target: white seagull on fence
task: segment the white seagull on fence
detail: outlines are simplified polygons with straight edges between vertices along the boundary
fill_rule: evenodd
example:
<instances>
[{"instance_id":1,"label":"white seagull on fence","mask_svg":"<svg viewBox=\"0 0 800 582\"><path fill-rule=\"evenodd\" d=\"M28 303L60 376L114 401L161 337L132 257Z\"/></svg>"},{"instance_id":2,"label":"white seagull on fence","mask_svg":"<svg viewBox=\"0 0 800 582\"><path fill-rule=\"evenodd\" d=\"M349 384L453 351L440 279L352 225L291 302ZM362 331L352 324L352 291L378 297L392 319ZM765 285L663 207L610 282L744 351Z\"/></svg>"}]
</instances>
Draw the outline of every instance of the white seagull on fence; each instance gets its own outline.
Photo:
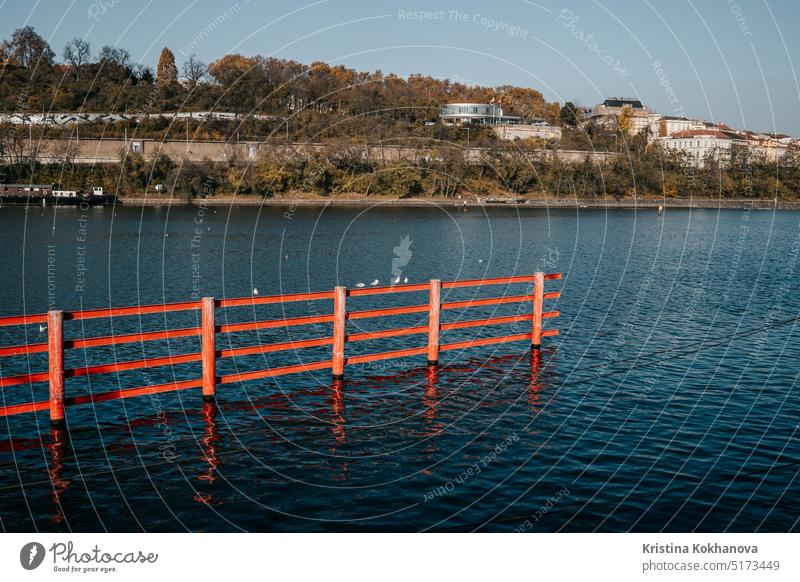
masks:
<instances>
[{"instance_id":1,"label":"white seagull on fence","mask_svg":"<svg viewBox=\"0 0 800 582\"><path fill-rule=\"evenodd\" d=\"M257 288L254 288L253 291L253 295L256 296L260 293L259 292Z\"/></svg>"},{"instance_id":2,"label":"white seagull on fence","mask_svg":"<svg viewBox=\"0 0 800 582\"><path fill-rule=\"evenodd\" d=\"M404 283L408 283L408 277L405 277L403 280Z\"/></svg>"},{"instance_id":3,"label":"white seagull on fence","mask_svg":"<svg viewBox=\"0 0 800 582\"><path fill-rule=\"evenodd\" d=\"M401 279L400 276L398 276L392 280L392 284L396 284L399 283Z\"/></svg>"},{"instance_id":4,"label":"white seagull on fence","mask_svg":"<svg viewBox=\"0 0 800 582\"><path fill-rule=\"evenodd\" d=\"M358 284L357 282L355 286L360 288L365 286L366 285L362 282L359 282Z\"/></svg>"},{"instance_id":5,"label":"white seagull on fence","mask_svg":"<svg viewBox=\"0 0 800 582\"><path fill-rule=\"evenodd\" d=\"M375 286L379 284L379 280L377 279L376 279L372 281L370 284L371 286Z\"/></svg>"}]
</instances>

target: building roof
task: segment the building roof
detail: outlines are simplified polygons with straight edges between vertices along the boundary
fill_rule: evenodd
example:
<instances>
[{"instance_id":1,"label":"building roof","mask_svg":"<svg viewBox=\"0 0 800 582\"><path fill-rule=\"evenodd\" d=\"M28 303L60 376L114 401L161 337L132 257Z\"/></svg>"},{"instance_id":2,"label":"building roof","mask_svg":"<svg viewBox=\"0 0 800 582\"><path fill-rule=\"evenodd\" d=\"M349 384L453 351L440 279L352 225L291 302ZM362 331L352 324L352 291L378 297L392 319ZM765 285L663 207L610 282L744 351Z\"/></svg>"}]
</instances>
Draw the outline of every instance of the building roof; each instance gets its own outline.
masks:
<instances>
[{"instance_id":1,"label":"building roof","mask_svg":"<svg viewBox=\"0 0 800 582\"><path fill-rule=\"evenodd\" d=\"M676 132L672 134L671 138L676 139L683 139L695 137L712 137L720 139L741 139L741 136L729 131L726 131L718 129L699 129L697 130L688 130Z\"/></svg>"},{"instance_id":2,"label":"building roof","mask_svg":"<svg viewBox=\"0 0 800 582\"><path fill-rule=\"evenodd\" d=\"M629 106L635 109L644 109L644 107L640 100L636 99L628 98L610 98L603 101L603 106L607 107L620 108L624 106Z\"/></svg>"}]
</instances>

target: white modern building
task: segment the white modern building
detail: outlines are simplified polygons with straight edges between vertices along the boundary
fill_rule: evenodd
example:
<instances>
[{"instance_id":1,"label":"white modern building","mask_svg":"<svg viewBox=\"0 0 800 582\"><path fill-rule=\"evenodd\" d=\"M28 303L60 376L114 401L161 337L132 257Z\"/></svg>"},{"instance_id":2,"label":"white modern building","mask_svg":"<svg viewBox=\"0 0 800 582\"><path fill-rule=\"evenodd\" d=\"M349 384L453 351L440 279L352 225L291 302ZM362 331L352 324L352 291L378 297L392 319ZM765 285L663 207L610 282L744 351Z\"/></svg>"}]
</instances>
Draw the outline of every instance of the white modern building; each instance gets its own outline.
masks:
<instances>
[{"instance_id":1,"label":"white modern building","mask_svg":"<svg viewBox=\"0 0 800 582\"><path fill-rule=\"evenodd\" d=\"M508 125L520 123L520 118L515 116L510 116L504 115L502 108L498 105L491 103L487 104L481 103L450 103L440 107L439 114L439 119L444 123L448 125L461 125L468 124L491 125L506 124Z\"/></svg>"}]
</instances>

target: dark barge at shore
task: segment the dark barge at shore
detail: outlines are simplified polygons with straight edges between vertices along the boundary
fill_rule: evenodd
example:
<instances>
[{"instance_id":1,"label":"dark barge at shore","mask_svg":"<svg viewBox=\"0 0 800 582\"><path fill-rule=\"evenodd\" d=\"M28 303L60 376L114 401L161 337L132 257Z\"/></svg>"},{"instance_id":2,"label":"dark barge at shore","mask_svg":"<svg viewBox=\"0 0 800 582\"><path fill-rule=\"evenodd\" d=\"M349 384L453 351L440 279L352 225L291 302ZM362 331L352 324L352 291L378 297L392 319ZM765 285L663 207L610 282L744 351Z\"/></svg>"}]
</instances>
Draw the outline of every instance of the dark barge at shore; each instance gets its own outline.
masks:
<instances>
[{"instance_id":1,"label":"dark barge at shore","mask_svg":"<svg viewBox=\"0 0 800 582\"><path fill-rule=\"evenodd\" d=\"M51 184L0 184L0 205L30 205L93 206L104 206L114 204L117 196L104 193L103 188L93 187L91 193L80 192L73 190L58 190Z\"/></svg>"}]
</instances>

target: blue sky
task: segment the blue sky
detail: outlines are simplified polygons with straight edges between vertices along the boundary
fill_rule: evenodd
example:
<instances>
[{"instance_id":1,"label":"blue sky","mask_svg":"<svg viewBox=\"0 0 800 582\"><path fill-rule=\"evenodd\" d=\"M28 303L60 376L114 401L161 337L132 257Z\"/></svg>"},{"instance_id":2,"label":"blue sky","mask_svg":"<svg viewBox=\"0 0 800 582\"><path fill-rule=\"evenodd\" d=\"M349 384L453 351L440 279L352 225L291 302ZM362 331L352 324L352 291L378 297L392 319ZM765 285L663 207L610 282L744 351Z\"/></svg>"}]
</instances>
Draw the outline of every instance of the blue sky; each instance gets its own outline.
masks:
<instances>
[{"instance_id":1,"label":"blue sky","mask_svg":"<svg viewBox=\"0 0 800 582\"><path fill-rule=\"evenodd\" d=\"M163 46L171 47L179 62L192 51L207 63L229 52L289 58L304 62L320 60L366 70L379 70L401 74L420 73L486 85L512 84L537 88L550 100L575 100L590 106L609 96L637 96L660 113L692 116L757 131L782 131L800 137L800 61L800 40L795 32L800 21L800 3L796 0L697 0L585 1L513 0L490 2L382 1L306 0L299 2L180 0L0 0L0 36L7 38L14 28L30 24L48 40L60 56L64 44L76 35L88 39L95 53L104 43L127 47L134 60L153 66Z\"/></svg>"}]
</instances>

